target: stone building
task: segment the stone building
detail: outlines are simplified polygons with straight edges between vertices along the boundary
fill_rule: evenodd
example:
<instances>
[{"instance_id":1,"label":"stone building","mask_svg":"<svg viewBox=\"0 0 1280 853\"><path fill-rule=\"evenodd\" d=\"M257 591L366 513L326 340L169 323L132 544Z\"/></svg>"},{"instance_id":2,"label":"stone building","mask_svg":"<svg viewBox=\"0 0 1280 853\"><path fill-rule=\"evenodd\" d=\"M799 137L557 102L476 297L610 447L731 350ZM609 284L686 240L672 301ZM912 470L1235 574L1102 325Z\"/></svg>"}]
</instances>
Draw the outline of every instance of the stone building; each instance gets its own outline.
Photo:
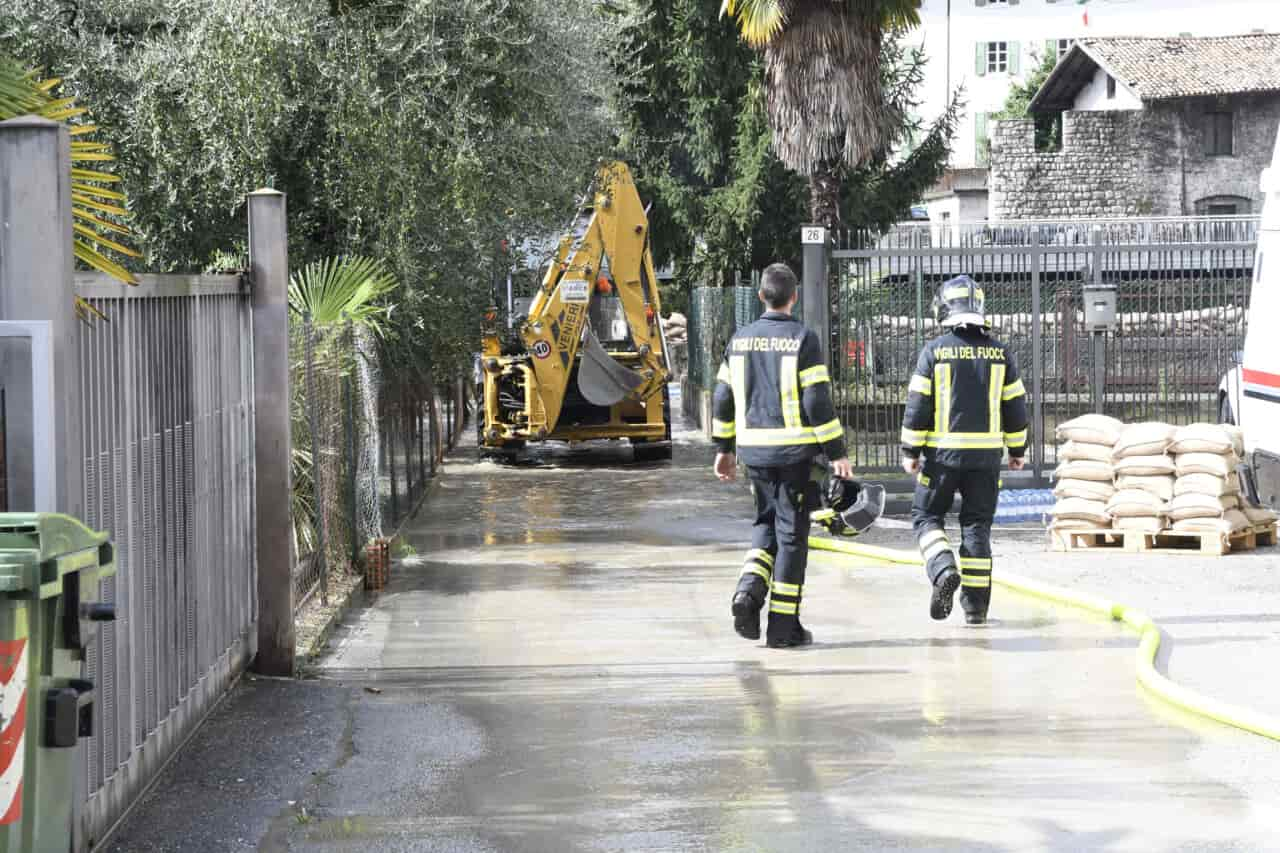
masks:
<instances>
[{"instance_id":1,"label":"stone building","mask_svg":"<svg viewBox=\"0 0 1280 853\"><path fill-rule=\"evenodd\" d=\"M1061 115L1061 140L1057 150L1042 150L1036 143L1033 118L996 121L991 135L990 216L992 220L1118 216L1226 215L1255 213L1261 208L1260 174L1270 163L1280 121L1280 34L1256 34L1209 38L1102 38L1081 40L1070 48L1031 102L1030 111L1039 116Z\"/></svg>"}]
</instances>

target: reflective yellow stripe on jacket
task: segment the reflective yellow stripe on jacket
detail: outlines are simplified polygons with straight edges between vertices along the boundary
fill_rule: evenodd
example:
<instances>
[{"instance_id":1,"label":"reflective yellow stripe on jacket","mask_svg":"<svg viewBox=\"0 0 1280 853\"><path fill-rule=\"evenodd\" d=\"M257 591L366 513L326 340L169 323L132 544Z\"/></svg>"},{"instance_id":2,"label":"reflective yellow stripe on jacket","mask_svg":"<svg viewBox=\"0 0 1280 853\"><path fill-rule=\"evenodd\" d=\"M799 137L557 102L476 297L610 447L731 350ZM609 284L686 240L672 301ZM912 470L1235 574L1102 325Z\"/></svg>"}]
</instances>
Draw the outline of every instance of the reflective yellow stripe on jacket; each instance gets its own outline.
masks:
<instances>
[{"instance_id":1,"label":"reflective yellow stripe on jacket","mask_svg":"<svg viewBox=\"0 0 1280 853\"><path fill-rule=\"evenodd\" d=\"M804 426L802 421L799 393L801 382L797 369L797 358L788 356L783 359L781 375L782 406L784 426L780 428L754 428L746 425L746 416L748 399L746 384L746 355L731 355L729 361L730 382L735 397L735 435L738 446L747 447L783 446L821 443L843 435L838 419L816 428ZM813 377L812 368L805 372Z\"/></svg>"},{"instance_id":2,"label":"reflective yellow stripe on jacket","mask_svg":"<svg viewBox=\"0 0 1280 853\"><path fill-rule=\"evenodd\" d=\"M794 429L803 427L801 413L801 403L799 393L798 366L798 356L782 356L780 367L781 398L784 427L788 429Z\"/></svg>"},{"instance_id":3,"label":"reflective yellow stripe on jacket","mask_svg":"<svg viewBox=\"0 0 1280 853\"><path fill-rule=\"evenodd\" d=\"M799 372L799 380L800 388L806 388L824 382L830 382L830 377L828 369L825 365L818 365Z\"/></svg>"}]
</instances>

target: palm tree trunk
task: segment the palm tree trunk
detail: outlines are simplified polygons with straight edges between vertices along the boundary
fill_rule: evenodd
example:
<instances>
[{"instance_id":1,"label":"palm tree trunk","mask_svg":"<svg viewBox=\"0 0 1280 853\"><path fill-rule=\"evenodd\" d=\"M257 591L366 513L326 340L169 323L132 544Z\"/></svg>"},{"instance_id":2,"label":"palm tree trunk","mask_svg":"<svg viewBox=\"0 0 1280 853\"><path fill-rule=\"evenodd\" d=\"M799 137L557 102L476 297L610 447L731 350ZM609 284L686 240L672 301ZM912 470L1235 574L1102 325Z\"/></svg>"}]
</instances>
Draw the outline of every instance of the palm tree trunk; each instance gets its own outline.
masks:
<instances>
[{"instance_id":1,"label":"palm tree trunk","mask_svg":"<svg viewBox=\"0 0 1280 853\"><path fill-rule=\"evenodd\" d=\"M811 222L823 225L829 229L837 227L841 220L840 209L841 180L837 166L827 163L823 163L815 169L809 178L810 204Z\"/></svg>"}]
</instances>

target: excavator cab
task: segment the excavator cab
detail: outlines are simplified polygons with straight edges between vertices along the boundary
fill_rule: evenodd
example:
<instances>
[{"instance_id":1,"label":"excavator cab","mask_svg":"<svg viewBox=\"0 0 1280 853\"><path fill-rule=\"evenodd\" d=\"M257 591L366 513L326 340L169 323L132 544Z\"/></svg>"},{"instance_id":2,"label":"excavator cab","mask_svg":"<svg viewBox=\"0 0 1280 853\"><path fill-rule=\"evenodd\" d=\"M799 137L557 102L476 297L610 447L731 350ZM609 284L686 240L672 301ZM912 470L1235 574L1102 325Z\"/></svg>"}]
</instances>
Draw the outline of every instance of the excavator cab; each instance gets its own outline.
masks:
<instances>
[{"instance_id":1,"label":"excavator cab","mask_svg":"<svg viewBox=\"0 0 1280 853\"><path fill-rule=\"evenodd\" d=\"M562 240L515 335L504 344L490 327L485 325L482 358L484 416L479 435L482 449L491 453L520 450L529 442L554 441L629 440L639 461L671 458L671 421L667 391L670 361L660 325L661 303L650 250L647 217L626 164L614 162L601 165L585 205Z\"/></svg>"}]
</instances>

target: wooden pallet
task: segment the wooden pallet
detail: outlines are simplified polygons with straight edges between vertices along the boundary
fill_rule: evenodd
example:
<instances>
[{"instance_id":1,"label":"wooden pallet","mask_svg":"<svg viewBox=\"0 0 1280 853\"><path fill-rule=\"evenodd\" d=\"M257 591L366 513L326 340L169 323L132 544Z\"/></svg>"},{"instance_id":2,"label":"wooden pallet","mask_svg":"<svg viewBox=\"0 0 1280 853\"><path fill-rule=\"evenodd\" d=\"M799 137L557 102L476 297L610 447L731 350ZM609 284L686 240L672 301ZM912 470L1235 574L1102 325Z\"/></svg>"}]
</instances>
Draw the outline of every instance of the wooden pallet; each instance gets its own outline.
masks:
<instances>
[{"instance_id":1,"label":"wooden pallet","mask_svg":"<svg viewBox=\"0 0 1280 853\"><path fill-rule=\"evenodd\" d=\"M1082 550L1108 550L1118 552L1126 551L1126 537L1131 531L1098 528L1094 529L1070 530L1050 530L1050 549L1056 552L1066 552Z\"/></svg>"},{"instance_id":2,"label":"wooden pallet","mask_svg":"<svg viewBox=\"0 0 1280 853\"><path fill-rule=\"evenodd\" d=\"M1258 525L1254 530L1257 540L1258 547L1267 547L1274 546L1278 543L1277 534L1277 525L1274 523Z\"/></svg>"},{"instance_id":3,"label":"wooden pallet","mask_svg":"<svg viewBox=\"0 0 1280 853\"><path fill-rule=\"evenodd\" d=\"M1257 546L1257 536L1253 528L1225 536L1215 532L1182 532L1168 531L1156 534L1146 533L1136 533L1127 539L1128 551L1139 553L1170 554L1208 556L1220 556L1230 553L1255 550Z\"/></svg>"},{"instance_id":4,"label":"wooden pallet","mask_svg":"<svg viewBox=\"0 0 1280 853\"><path fill-rule=\"evenodd\" d=\"M1141 553L1219 556L1231 553L1254 550L1260 545L1276 545L1276 529L1273 524L1262 528L1243 531L1227 536L1212 532L1182 532L1166 531L1159 533L1110 529L1076 530L1050 530L1050 549L1057 552L1090 551L1120 553Z\"/></svg>"}]
</instances>

